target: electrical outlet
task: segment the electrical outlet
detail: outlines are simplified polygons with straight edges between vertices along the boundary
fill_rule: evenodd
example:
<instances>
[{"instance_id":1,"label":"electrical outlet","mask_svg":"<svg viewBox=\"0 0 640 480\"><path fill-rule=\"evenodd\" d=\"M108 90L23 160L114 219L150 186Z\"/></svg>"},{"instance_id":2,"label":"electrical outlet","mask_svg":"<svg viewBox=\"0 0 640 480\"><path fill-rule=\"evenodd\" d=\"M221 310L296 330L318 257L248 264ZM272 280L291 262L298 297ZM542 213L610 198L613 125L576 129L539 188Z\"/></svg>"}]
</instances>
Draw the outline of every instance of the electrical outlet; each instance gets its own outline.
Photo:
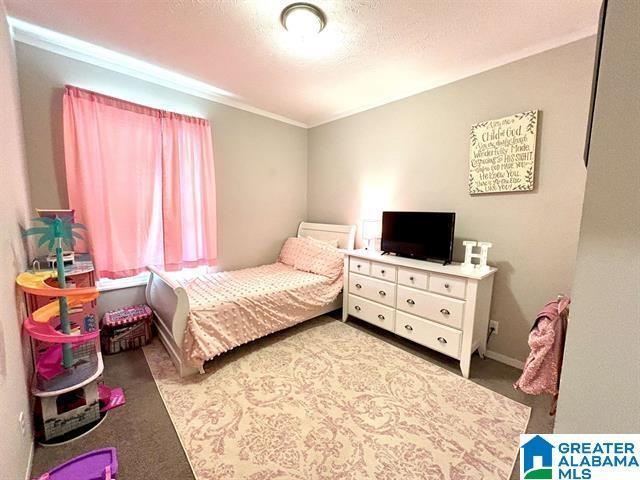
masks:
<instances>
[{"instance_id":1,"label":"electrical outlet","mask_svg":"<svg viewBox=\"0 0 640 480\"><path fill-rule=\"evenodd\" d=\"M490 330L493 330L493 335L498 335L498 328L499 322L497 321L490 321L490 326L489 324Z\"/></svg>"},{"instance_id":2,"label":"electrical outlet","mask_svg":"<svg viewBox=\"0 0 640 480\"><path fill-rule=\"evenodd\" d=\"M23 411L22 411L19 413L18 420L20 426L21 432L23 436L26 434L26 427L25 420L25 416Z\"/></svg>"}]
</instances>

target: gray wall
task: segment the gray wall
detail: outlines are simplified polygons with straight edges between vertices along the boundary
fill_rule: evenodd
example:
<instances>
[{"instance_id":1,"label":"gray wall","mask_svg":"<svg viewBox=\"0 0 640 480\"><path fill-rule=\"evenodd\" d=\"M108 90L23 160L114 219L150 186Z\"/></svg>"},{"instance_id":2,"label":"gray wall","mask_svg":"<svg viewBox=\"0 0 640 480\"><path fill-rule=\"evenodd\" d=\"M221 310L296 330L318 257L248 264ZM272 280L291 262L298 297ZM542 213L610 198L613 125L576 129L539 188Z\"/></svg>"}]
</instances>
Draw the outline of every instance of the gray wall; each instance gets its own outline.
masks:
<instances>
[{"instance_id":1,"label":"gray wall","mask_svg":"<svg viewBox=\"0 0 640 480\"><path fill-rule=\"evenodd\" d=\"M581 160L585 134L594 54L594 40L590 37L409 98L311 129L309 133L308 218L312 221L359 223L380 209L455 211L457 244L453 256L462 260L462 239L491 241L490 261L500 269L496 277L491 317L500 322L499 334L491 339L489 349L513 358L524 359L528 353L527 336L535 315L547 301L559 292L570 292L572 282L585 177L585 170ZM540 109L536 165L536 187L533 192L469 196L467 188L470 126L476 123L532 109Z\"/></svg>"},{"instance_id":2,"label":"gray wall","mask_svg":"<svg viewBox=\"0 0 640 480\"><path fill-rule=\"evenodd\" d=\"M637 26L640 15L640 3L635 0L610 0L607 12L600 73L577 261L571 320L568 332L555 429L556 433L640 433L640 97L637 92L640 75L640 31Z\"/></svg>"},{"instance_id":3,"label":"gray wall","mask_svg":"<svg viewBox=\"0 0 640 480\"><path fill-rule=\"evenodd\" d=\"M22 44L17 45L19 75L33 206L43 207L66 206L66 193L61 125L61 95L65 82L154 106L209 118L213 123L219 215L219 264L224 270L273 261L284 237L293 234L299 220L360 223L372 209L452 210L458 212L455 258L462 259L461 239L475 239L495 242L489 258L500 270L496 279L492 318L500 322L500 334L492 338L489 349L522 360L528 352L526 340L533 317L543 304L559 292L570 293L585 177L580 161L588 110L594 40L589 38L387 105L306 131L286 124L170 90ZM469 127L477 122L535 108L540 110L535 191L526 193L468 196L467 189ZM101 303L111 306L132 295L140 297L138 292L107 292Z\"/></svg>"},{"instance_id":4,"label":"gray wall","mask_svg":"<svg viewBox=\"0 0 640 480\"><path fill-rule=\"evenodd\" d=\"M221 269L231 269L269 262L275 259L285 237L295 234L298 223L306 217L307 134L305 129L145 82L137 79L23 44L16 43L18 67L32 205L41 208L67 207L62 130L62 92L66 83L148 105L206 118L212 122L217 191L219 264Z\"/></svg>"},{"instance_id":5,"label":"gray wall","mask_svg":"<svg viewBox=\"0 0 640 480\"><path fill-rule=\"evenodd\" d=\"M0 404L2 418L0 429L2 436L0 443L0 477L10 479L21 479L26 477L33 439L31 424L31 410L27 389L29 374L27 367L30 363L27 339L21 339L21 325L25 313L21 295L16 291L15 280L17 274L25 269L27 261L25 245L21 237L20 228L27 227L29 216L29 206L18 93L14 53L5 16L4 4L0 1L0 177L2 184L0 191ZM20 412L24 413L25 431L23 434L18 420Z\"/></svg>"}]
</instances>

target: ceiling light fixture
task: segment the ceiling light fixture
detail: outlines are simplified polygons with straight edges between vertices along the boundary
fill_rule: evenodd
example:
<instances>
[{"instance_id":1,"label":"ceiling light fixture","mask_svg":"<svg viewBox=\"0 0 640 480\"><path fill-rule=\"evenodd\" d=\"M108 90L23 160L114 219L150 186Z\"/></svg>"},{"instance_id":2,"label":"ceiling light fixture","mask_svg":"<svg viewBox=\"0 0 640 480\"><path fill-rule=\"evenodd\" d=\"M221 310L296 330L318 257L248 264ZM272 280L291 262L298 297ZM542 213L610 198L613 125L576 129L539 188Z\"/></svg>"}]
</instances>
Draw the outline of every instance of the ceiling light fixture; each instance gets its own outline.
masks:
<instances>
[{"instance_id":1,"label":"ceiling light fixture","mask_svg":"<svg viewBox=\"0 0 640 480\"><path fill-rule=\"evenodd\" d=\"M280 18L281 23L287 31L302 38L320 33L324 28L326 24L326 17L323 11L314 5L302 2L298 2L289 5L283 9Z\"/></svg>"}]
</instances>

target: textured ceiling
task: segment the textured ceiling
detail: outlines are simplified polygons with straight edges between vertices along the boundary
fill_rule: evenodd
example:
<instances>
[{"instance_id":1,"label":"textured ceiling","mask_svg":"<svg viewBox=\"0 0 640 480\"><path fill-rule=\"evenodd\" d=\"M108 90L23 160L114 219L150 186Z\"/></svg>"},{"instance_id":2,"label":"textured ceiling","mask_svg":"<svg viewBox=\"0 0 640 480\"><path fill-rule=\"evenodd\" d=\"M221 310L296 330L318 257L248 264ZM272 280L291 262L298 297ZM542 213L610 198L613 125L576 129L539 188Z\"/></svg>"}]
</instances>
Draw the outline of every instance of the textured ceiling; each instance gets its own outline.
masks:
<instances>
[{"instance_id":1,"label":"textured ceiling","mask_svg":"<svg viewBox=\"0 0 640 480\"><path fill-rule=\"evenodd\" d=\"M249 105L310 125L314 125L437 86L596 33L599 0L314 0L327 14L328 22L324 31L305 46L295 42L279 23L279 13L290 0L5 0L9 15L165 67L233 93L237 99Z\"/></svg>"}]
</instances>

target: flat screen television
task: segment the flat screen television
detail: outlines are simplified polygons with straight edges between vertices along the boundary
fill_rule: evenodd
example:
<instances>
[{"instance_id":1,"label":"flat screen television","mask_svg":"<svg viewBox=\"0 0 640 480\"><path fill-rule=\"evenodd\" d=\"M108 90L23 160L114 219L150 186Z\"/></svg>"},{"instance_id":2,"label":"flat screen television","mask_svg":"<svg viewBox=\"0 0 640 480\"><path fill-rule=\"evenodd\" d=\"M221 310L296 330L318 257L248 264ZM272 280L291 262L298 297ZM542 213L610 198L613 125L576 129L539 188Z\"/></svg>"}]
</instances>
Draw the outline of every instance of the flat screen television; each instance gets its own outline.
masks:
<instances>
[{"instance_id":1,"label":"flat screen television","mask_svg":"<svg viewBox=\"0 0 640 480\"><path fill-rule=\"evenodd\" d=\"M384 253L394 253L399 256L450 263L452 259L455 223L455 213L445 212L383 212L381 248Z\"/></svg>"}]
</instances>

